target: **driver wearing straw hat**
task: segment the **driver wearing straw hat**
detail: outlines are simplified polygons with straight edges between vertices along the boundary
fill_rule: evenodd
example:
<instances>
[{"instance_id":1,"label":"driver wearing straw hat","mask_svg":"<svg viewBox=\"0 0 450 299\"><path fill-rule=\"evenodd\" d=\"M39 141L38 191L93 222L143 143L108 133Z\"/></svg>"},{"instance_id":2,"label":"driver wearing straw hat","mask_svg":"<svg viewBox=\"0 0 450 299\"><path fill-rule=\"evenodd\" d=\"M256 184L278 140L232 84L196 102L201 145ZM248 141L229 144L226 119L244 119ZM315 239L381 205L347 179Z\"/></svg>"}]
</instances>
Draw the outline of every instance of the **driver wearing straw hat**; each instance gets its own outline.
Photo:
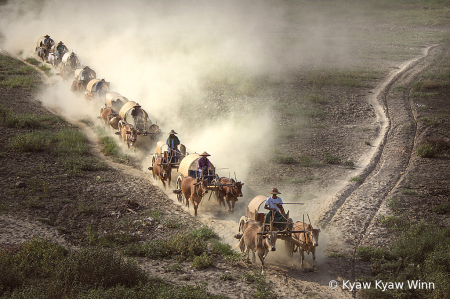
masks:
<instances>
[{"instance_id":1,"label":"driver wearing straw hat","mask_svg":"<svg viewBox=\"0 0 450 299\"><path fill-rule=\"evenodd\" d=\"M169 137L167 138L166 143L168 145L169 151L169 157L171 157L169 162L176 163L178 162L178 158L177 156L180 151L179 152L178 145L180 144L180 140L179 139L175 134L178 134L173 130L172 129L169 133Z\"/></svg>"},{"instance_id":2,"label":"driver wearing straw hat","mask_svg":"<svg viewBox=\"0 0 450 299\"><path fill-rule=\"evenodd\" d=\"M269 224L271 223L273 216L273 221L276 222L286 222L286 216L284 216L285 212L283 206L283 202L281 198L276 195L280 194L282 194L278 192L277 188L271 188L273 189L268 193L273 195L267 199L265 203L264 208L270 211L266 214L264 223ZM278 224L278 227L279 226L283 226L282 224Z\"/></svg>"},{"instance_id":3,"label":"driver wearing straw hat","mask_svg":"<svg viewBox=\"0 0 450 299\"><path fill-rule=\"evenodd\" d=\"M199 177L203 177L208 175L210 167L210 162L208 158L206 157L210 156L206 151L199 155L202 157L198 159L198 171Z\"/></svg>"}]
</instances>

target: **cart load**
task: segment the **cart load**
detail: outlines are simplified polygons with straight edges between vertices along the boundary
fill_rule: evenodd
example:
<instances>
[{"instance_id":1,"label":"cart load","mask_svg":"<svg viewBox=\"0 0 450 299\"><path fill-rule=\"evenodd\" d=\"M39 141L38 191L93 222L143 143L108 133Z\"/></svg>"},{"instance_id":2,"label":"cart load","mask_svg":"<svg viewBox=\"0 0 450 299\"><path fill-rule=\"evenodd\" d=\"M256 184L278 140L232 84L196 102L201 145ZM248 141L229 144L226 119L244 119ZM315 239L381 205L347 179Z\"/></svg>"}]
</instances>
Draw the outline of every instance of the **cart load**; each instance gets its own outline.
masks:
<instances>
[{"instance_id":1,"label":"cart load","mask_svg":"<svg viewBox=\"0 0 450 299\"><path fill-rule=\"evenodd\" d=\"M149 117L148 113L143 109L141 107L137 102L133 101L127 101L122 107L119 112L120 116L124 122L132 124L138 130L139 134L147 136L148 135L153 140L157 139L161 133L161 131L157 124L153 124Z\"/></svg>"},{"instance_id":2,"label":"cart load","mask_svg":"<svg viewBox=\"0 0 450 299\"><path fill-rule=\"evenodd\" d=\"M88 80L89 81L96 78L96 72L90 68L86 66L87 67L76 69L74 74L76 80L80 80L84 81ZM87 74L84 74L83 71L88 72Z\"/></svg>"},{"instance_id":3,"label":"cart load","mask_svg":"<svg viewBox=\"0 0 450 299\"><path fill-rule=\"evenodd\" d=\"M123 106L126 103L130 101L125 97L116 92L108 92L105 96L105 103L106 107L108 107L112 108L116 111L120 111L120 110Z\"/></svg>"}]
</instances>

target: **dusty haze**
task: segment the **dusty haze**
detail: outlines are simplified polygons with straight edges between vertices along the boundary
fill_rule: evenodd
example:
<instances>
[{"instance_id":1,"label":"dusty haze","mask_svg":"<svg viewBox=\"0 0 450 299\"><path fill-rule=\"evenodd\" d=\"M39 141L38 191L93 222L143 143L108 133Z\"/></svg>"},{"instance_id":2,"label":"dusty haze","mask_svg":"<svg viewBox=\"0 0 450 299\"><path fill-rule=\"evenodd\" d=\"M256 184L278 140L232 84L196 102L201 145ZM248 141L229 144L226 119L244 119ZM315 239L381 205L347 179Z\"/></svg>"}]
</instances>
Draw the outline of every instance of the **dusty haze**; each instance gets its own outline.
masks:
<instances>
[{"instance_id":1,"label":"dusty haze","mask_svg":"<svg viewBox=\"0 0 450 299\"><path fill-rule=\"evenodd\" d=\"M277 99L246 91L222 95L221 101L234 103L227 113L219 117L210 117L221 113L215 101L216 87L245 86L255 89L254 79L262 77L277 78L306 66L338 65L348 58L348 33L336 26L328 26L329 20L319 13L303 10L301 6L286 6L283 1L153 1L54 1L31 3L27 1L13 1L0 7L0 48L24 58L33 55L37 39L48 33L56 42L63 41L69 49L77 53L82 65L87 65L97 72L97 76L111 82L111 89L139 103L167 133L173 128L190 152L209 152L216 167L229 169L218 172L223 176L230 174L245 182L246 177L250 176L250 162L254 159L267 159L267 151L273 146L275 119L271 106ZM96 118L100 107L86 105L69 92L69 83L53 77L54 83L40 95L44 104L62 109L67 115L80 119L87 114ZM293 201L295 196L284 189L283 201ZM252 190L248 195L266 194L271 187L267 190ZM241 215L245 209L242 205L234 216ZM149 166L150 161L144 160L143 169Z\"/></svg>"}]
</instances>

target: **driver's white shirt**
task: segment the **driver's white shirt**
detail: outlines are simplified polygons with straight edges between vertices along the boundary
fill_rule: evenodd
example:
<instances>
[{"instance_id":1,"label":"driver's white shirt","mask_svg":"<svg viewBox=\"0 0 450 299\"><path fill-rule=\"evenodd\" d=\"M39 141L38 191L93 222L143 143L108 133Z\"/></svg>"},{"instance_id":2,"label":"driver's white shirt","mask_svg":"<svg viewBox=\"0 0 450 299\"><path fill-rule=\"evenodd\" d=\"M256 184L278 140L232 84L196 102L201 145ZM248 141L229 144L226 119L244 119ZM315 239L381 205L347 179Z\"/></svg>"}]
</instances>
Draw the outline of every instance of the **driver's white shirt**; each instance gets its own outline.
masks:
<instances>
[{"instance_id":1,"label":"driver's white shirt","mask_svg":"<svg viewBox=\"0 0 450 299\"><path fill-rule=\"evenodd\" d=\"M265 205L272 209L277 209L275 210L280 211L276 204L283 203L282 199L279 197L278 196L275 200L272 196L266 200Z\"/></svg>"}]
</instances>

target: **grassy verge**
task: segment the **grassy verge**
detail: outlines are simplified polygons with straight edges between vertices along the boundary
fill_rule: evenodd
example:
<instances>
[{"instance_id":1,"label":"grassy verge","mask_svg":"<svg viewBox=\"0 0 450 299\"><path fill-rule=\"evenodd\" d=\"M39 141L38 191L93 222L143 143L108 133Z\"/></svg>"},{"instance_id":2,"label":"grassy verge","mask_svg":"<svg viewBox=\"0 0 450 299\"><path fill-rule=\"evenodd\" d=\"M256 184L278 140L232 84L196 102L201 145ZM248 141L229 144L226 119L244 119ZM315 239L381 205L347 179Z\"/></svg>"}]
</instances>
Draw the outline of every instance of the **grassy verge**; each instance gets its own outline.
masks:
<instances>
[{"instance_id":1,"label":"grassy verge","mask_svg":"<svg viewBox=\"0 0 450 299\"><path fill-rule=\"evenodd\" d=\"M15 59L5 52L0 52L0 87L4 87L8 89L17 88L35 89L41 81L38 72L32 67L25 64L19 60Z\"/></svg>"},{"instance_id":2,"label":"grassy verge","mask_svg":"<svg viewBox=\"0 0 450 299\"><path fill-rule=\"evenodd\" d=\"M448 284L448 277L450 277L450 257L449 253L450 243L450 227L442 228L432 225L420 224L410 228L409 230L402 234L398 240L389 249L366 247L361 247L357 249L356 256L364 260L372 262L372 269L375 275L370 279L377 280L382 280L386 282L397 282L405 284L402 289L389 290L389 295L382 290L373 288L363 292L363 298L447 298L450 293L450 287ZM427 283L425 285L419 284L416 288L418 281ZM372 281L368 278L363 278L362 281Z\"/></svg>"},{"instance_id":3,"label":"grassy verge","mask_svg":"<svg viewBox=\"0 0 450 299\"><path fill-rule=\"evenodd\" d=\"M10 138L8 146L13 149L22 152L30 152L28 153L48 151L47 152L58 155L58 163L64 167L70 175L76 175L86 171L104 170L108 166L104 163L99 161L90 154L88 140L86 136L74 128L65 128L58 130L55 124L64 120L61 117L48 115L40 117L30 114L20 114L14 113L11 109L0 106L0 124L6 127L25 129L31 129L32 131L21 132Z\"/></svg>"},{"instance_id":4,"label":"grassy verge","mask_svg":"<svg viewBox=\"0 0 450 299\"><path fill-rule=\"evenodd\" d=\"M116 139L108 135L104 128L100 127L102 126L97 126L96 129L97 133L100 137L100 143L102 146L101 150L104 154L106 156L112 156L114 161L116 162L123 163L128 159L129 159L128 155L123 154L119 146L116 141Z\"/></svg>"},{"instance_id":5,"label":"grassy verge","mask_svg":"<svg viewBox=\"0 0 450 299\"><path fill-rule=\"evenodd\" d=\"M22 244L16 251L0 250L0 298L152 298L223 298L225 297L211 295L206 290L206 285L174 287L168 285L160 279L149 277L134 261L117 256L111 251L98 248L84 248L78 251L68 250L57 244L45 239L33 239Z\"/></svg>"}]
</instances>

